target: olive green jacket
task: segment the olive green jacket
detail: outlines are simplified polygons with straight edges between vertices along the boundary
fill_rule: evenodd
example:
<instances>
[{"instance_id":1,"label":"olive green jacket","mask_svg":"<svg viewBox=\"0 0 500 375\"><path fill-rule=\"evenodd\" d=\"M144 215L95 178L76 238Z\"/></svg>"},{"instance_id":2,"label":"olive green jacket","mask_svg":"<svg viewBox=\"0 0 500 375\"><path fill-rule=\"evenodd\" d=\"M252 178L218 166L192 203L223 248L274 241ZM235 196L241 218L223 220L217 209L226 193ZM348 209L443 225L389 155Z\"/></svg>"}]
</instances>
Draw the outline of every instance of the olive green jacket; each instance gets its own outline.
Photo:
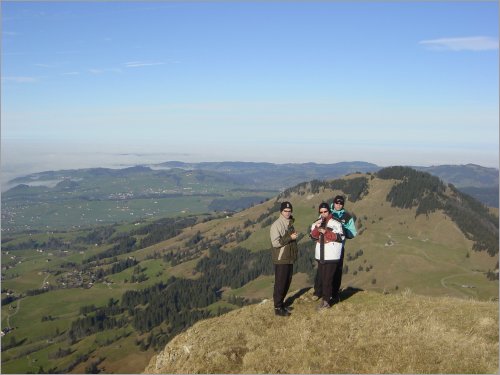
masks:
<instances>
[{"instance_id":1,"label":"olive green jacket","mask_svg":"<svg viewBox=\"0 0 500 375\"><path fill-rule=\"evenodd\" d=\"M280 214L279 218L272 224L270 231L270 235L272 246L272 259L274 264L291 264L297 260L298 252L297 241L291 239L291 234L295 232L293 225L294 221L293 216L288 220Z\"/></svg>"}]
</instances>

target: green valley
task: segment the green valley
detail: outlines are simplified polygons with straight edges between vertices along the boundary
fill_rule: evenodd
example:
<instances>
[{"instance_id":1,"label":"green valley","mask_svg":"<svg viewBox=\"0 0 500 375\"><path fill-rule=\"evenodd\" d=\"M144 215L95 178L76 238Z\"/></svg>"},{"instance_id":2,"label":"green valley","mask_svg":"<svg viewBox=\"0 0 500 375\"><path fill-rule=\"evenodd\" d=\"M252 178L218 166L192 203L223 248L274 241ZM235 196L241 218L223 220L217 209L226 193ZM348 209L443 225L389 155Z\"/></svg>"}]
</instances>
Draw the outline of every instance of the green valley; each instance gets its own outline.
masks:
<instances>
[{"instance_id":1,"label":"green valley","mask_svg":"<svg viewBox=\"0 0 500 375\"><path fill-rule=\"evenodd\" d=\"M429 174L402 167L384 168L376 173L354 173L337 179L302 182L269 198L264 193L260 201L245 209L229 212L188 213L79 228L3 232L2 244L2 373L141 373L154 354L164 348L165 344L196 322L272 297L273 270L269 250L269 227L278 214L280 201L287 200L293 202L299 237L299 255L291 290L298 290L311 287L315 269L313 254L314 243L307 237L311 222L316 218L318 205L340 193L347 196L346 208L356 216L358 236L346 243L343 287L398 295L409 288L415 294L438 297L454 297L484 301L498 301L498 218L483 205ZM462 220L466 211L468 220Z\"/></svg>"}]
</instances>

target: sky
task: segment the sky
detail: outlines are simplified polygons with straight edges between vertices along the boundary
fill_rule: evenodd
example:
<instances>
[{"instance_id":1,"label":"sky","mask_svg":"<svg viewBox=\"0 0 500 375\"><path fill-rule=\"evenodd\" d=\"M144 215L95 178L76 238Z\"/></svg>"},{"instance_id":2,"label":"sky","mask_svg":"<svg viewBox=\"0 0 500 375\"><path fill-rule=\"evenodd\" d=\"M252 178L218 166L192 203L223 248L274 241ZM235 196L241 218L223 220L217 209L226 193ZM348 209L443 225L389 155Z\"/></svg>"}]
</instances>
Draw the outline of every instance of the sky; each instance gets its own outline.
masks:
<instances>
[{"instance_id":1,"label":"sky","mask_svg":"<svg viewBox=\"0 0 500 375\"><path fill-rule=\"evenodd\" d=\"M3 0L1 6L1 117L2 179L35 171L167 161L246 161L282 163L365 161L381 166L404 165L476 164L499 168L499 1L391 2L212 1L162 1L16 2Z\"/></svg>"}]
</instances>

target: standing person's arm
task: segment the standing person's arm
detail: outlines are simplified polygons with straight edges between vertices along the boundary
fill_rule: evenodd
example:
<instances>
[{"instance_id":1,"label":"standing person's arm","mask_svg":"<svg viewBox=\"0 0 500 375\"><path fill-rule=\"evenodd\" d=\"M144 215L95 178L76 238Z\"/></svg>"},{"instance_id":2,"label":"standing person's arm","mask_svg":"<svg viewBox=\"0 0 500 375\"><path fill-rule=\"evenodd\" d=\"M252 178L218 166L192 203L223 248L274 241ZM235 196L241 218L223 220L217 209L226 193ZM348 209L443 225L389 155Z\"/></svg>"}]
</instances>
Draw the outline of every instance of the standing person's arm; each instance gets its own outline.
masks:
<instances>
[{"instance_id":1,"label":"standing person's arm","mask_svg":"<svg viewBox=\"0 0 500 375\"><path fill-rule=\"evenodd\" d=\"M296 234L292 235L289 231L285 230L277 225L275 225L271 227L271 231L270 232L272 245L277 248L282 247L286 245L295 240L297 235Z\"/></svg>"},{"instance_id":2,"label":"standing person's arm","mask_svg":"<svg viewBox=\"0 0 500 375\"><path fill-rule=\"evenodd\" d=\"M320 223L321 225L321 220L322 219L318 220L312 224L310 233L310 237L315 240L318 240L320 235L319 228Z\"/></svg>"},{"instance_id":3,"label":"standing person's arm","mask_svg":"<svg viewBox=\"0 0 500 375\"><path fill-rule=\"evenodd\" d=\"M357 234L356 226L355 225L354 219L352 216L344 226L344 228L346 232L346 238L354 238Z\"/></svg>"},{"instance_id":4,"label":"standing person's arm","mask_svg":"<svg viewBox=\"0 0 500 375\"><path fill-rule=\"evenodd\" d=\"M336 241L338 237L339 236L330 229L328 227L324 233L324 237L326 241L331 242Z\"/></svg>"},{"instance_id":5,"label":"standing person's arm","mask_svg":"<svg viewBox=\"0 0 500 375\"><path fill-rule=\"evenodd\" d=\"M281 234L279 229L277 225L275 224L274 224L271 226L270 233L271 242L273 247L277 248L282 246L280 242L281 238Z\"/></svg>"}]
</instances>

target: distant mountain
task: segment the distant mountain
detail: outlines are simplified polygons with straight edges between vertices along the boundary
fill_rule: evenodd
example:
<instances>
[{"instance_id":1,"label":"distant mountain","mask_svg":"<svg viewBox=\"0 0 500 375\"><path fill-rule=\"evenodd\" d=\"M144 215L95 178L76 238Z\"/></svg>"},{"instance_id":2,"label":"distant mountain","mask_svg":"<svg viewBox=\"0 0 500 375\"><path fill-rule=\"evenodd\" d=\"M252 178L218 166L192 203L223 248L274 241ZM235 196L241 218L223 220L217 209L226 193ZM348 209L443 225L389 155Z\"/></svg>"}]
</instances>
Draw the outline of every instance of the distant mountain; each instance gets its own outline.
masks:
<instances>
[{"instance_id":1,"label":"distant mountain","mask_svg":"<svg viewBox=\"0 0 500 375\"><path fill-rule=\"evenodd\" d=\"M233 176L240 182L252 187L265 185L267 188L280 190L301 182L316 179L322 180L336 178L355 172L376 172L383 168L374 164L360 161L344 162L329 164L305 163L299 164L283 164L240 162L216 162L186 163L178 161L171 161L154 165L158 167L179 168L194 170L208 170L220 172ZM443 165L427 167L417 166L411 166L411 168L429 173L438 177L447 183L451 183L460 190L469 194L488 206L499 207L499 170L495 168L490 168L472 164L464 165Z\"/></svg>"},{"instance_id":2,"label":"distant mountain","mask_svg":"<svg viewBox=\"0 0 500 375\"><path fill-rule=\"evenodd\" d=\"M198 213L218 211L239 211L300 183L314 180L325 181L357 173L375 173L382 168L374 164L358 161L327 164L308 163L298 164L281 164L228 161L222 162L184 163L176 160L153 165L141 165L120 169L96 168L40 172L17 178L8 183L14 187L2 193L2 211L3 229L11 231L25 229L52 229L75 226L79 227L97 224L136 220L145 217L177 216L187 213ZM414 168L433 174L491 207L499 207L498 182L498 169L469 164ZM117 201L124 203L116 206Z\"/></svg>"},{"instance_id":3,"label":"distant mountain","mask_svg":"<svg viewBox=\"0 0 500 375\"><path fill-rule=\"evenodd\" d=\"M185 163L178 161L171 161L154 165L155 167L174 168L179 168L191 170L207 170L222 173L232 177L238 182L252 188L261 187L265 186L268 189L283 190L298 183L315 179L330 179L339 177L356 172L374 172L380 169L377 165L370 163L360 161L344 162L329 164L306 163L298 164L289 163L285 164L228 161L224 162L215 162Z\"/></svg>"},{"instance_id":4,"label":"distant mountain","mask_svg":"<svg viewBox=\"0 0 500 375\"><path fill-rule=\"evenodd\" d=\"M41 183L45 181L81 178L104 177L124 177L150 173L159 168L172 169L197 170L211 171L234 177L236 182L246 183L252 186L258 184L260 189L263 185L270 189L287 188L301 182L316 179L332 179L356 172L364 173L377 171L383 168L372 163L357 161L327 164L309 163L292 163L282 164L232 161L189 163L178 161L168 161L160 164L142 165L122 169L94 168L38 172L25 176L16 178L8 182L9 185ZM411 166L412 168L430 173L437 176L447 183L452 183L458 188L470 187L483 188L491 188L499 185L499 170L495 168L488 168L473 164L465 165L442 165L429 167Z\"/></svg>"},{"instance_id":5,"label":"distant mountain","mask_svg":"<svg viewBox=\"0 0 500 375\"><path fill-rule=\"evenodd\" d=\"M447 183L451 183L461 191L472 196L481 202L491 207L499 207L499 170L495 168L490 168L484 167L474 164L467 164L465 165L443 165L427 167L412 167L412 168L430 173L440 178Z\"/></svg>"},{"instance_id":6,"label":"distant mountain","mask_svg":"<svg viewBox=\"0 0 500 375\"><path fill-rule=\"evenodd\" d=\"M443 165L427 167L413 166L411 167L440 177L443 181L454 184L458 188L470 187L487 188L499 185L499 169L484 167L474 164L467 164L465 165Z\"/></svg>"}]
</instances>

